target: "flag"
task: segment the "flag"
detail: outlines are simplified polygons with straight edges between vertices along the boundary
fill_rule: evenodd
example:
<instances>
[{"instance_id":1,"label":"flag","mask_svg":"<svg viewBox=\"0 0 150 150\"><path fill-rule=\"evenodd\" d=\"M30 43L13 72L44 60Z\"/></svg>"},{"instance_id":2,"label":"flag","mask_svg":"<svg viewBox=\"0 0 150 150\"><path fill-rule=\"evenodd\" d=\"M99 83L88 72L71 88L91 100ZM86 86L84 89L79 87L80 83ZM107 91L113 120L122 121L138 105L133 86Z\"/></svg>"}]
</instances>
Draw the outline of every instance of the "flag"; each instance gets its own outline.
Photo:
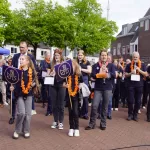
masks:
<instances>
[{"instance_id":1,"label":"flag","mask_svg":"<svg viewBox=\"0 0 150 150\"><path fill-rule=\"evenodd\" d=\"M16 68L8 66L3 66L2 72L3 78L3 80L11 84L15 84L21 81L22 73L22 71Z\"/></svg>"},{"instance_id":2,"label":"flag","mask_svg":"<svg viewBox=\"0 0 150 150\"><path fill-rule=\"evenodd\" d=\"M56 65L55 66L56 77L57 81L60 81L64 79L73 74L72 60L70 60L72 59L68 60L60 64Z\"/></svg>"}]
</instances>

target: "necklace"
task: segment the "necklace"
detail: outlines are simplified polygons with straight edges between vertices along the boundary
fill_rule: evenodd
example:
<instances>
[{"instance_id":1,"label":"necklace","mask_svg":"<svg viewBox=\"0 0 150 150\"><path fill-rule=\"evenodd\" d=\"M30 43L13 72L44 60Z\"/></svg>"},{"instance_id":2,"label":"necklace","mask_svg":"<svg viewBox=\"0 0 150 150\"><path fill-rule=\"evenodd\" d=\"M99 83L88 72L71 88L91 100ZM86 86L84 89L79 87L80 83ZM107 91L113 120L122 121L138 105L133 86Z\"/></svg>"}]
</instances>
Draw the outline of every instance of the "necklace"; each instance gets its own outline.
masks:
<instances>
[{"instance_id":1,"label":"necklace","mask_svg":"<svg viewBox=\"0 0 150 150\"><path fill-rule=\"evenodd\" d=\"M78 85L78 77L79 76L75 75L75 87L73 92L72 89L72 76L69 76L68 79L68 85L69 83L68 89L69 95L73 97L77 94L79 88Z\"/></svg>"},{"instance_id":2,"label":"necklace","mask_svg":"<svg viewBox=\"0 0 150 150\"><path fill-rule=\"evenodd\" d=\"M32 84L32 70L29 66L28 71L28 82L26 88L25 85L23 77L23 73L22 72L22 76L21 85L22 91L24 94L28 94ZM22 66L20 69L21 70L23 70Z\"/></svg>"},{"instance_id":3,"label":"necklace","mask_svg":"<svg viewBox=\"0 0 150 150\"><path fill-rule=\"evenodd\" d=\"M131 65L130 69L131 67L131 73L134 69L134 61L132 60ZM137 66L141 69L141 61L139 59ZM136 70L136 74L139 74L138 70L137 72Z\"/></svg>"}]
</instances>

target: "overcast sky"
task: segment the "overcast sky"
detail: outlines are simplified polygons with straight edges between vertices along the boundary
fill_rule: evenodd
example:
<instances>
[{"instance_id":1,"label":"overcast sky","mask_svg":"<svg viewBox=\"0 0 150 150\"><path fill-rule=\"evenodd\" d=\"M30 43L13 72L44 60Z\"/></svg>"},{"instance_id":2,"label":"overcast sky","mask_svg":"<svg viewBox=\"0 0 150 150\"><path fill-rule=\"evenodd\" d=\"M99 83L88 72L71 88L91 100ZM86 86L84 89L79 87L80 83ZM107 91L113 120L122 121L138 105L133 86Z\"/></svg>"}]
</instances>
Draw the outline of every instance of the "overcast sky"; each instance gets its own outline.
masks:
<instances>
[{"instance_id":1,"label":"overcast sky","mask_svg":"<svg viewBox=\"0 0 150 150\"><path fill-rule=\"evenodd\" d=\"M144 16L147 11L150 7L150 0L110 0L110 7L109 16L109 20L112 20L116 22L119 28L119 29L118 33L120 31L123 24L135 22L137 21ZM99 0L97 1L101 4L103 11L103 16L106 17L107 17L107 8L108 0ZM19 0L8 0L11 4L12 5L11 8L13 9L23 7ZM67 0L52 0L58 2L62 5L67 5Z\"/></svg>"}]
</instances>

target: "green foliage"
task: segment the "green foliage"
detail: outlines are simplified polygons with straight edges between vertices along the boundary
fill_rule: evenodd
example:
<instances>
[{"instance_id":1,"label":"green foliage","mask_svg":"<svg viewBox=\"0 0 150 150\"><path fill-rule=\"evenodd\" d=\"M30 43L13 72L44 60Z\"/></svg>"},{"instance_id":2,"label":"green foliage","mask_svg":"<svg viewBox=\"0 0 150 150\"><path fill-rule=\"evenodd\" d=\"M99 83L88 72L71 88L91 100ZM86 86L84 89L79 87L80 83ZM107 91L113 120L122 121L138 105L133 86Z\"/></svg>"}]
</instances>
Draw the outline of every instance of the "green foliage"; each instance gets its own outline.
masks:
<instances>
[{"instance_id":1,"label":"green foliage","mask_svg":"<svg viewBox=\"0 0 150 150\"><path fill-rule=\"evenodd\" d=\"M57 47L64 48L68 45L72 50L76 47L84 49L86 53L91 53L89 54L95 53L104 48L108 48L111 40L114 38L113 36L117 30L116 24L112 21L108 21L104 18L102 18L102 12L101 5L96 2L96 0L69 0L69 6L65 7L61 6L57 4L52 4L52 1L47 2L43 0L23 0L25 8L18 10L12 11L12 19L7 24L5 31L5 43L12 42L17 45L18 45L21 40L25 40L29 42L29 44L33 46L36 51L38 44L42 42L51 46L55 46Z\"/></svg>"},{"instance_id":2,"label":"green foliage","mask_svg":"<svg viewBox=\"0 0 150 150\"><path fill-rule=\"evenodd\" d=\"M5 34L4 36L5 28L6 26L9 21L10 21L11 17L11 12L9 8L10 5L7 0L0 0L0 46L2 46L2 43L5 39Z\"/></svg>"}]
</instances>

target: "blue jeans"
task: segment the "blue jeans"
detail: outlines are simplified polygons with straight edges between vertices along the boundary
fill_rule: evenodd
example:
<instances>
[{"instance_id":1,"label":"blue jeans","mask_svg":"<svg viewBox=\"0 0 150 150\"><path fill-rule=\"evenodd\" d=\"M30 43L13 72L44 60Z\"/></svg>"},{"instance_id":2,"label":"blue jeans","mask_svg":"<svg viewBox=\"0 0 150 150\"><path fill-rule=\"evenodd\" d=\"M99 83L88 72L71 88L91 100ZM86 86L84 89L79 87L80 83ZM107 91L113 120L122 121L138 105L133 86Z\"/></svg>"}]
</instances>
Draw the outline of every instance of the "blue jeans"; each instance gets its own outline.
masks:
<instances>
[{"instance_id":1,"label":"blue jeans","mask_svg":"<svg viewBox=\"0 0 150 150\"><path fill-rule=\"evenodd\" d=\"M108 106L107 115L108 116L110 117L112 114L112 109L111 111L112 107L112 95L110 95L109 100ZM98 109L99 116L101 113L101 109L102 105L101 107L102 104L100 102Z\"/></svg>"},{"instance_id":2,"label":"blue jeans","mask_svg":"<svg viewBox=\"0 0 150 150\"><path fill-rule=\"evenodd\" d=\"M96 120L97 112L100 102L101 104L101 113L100 111L101 117L101 121L100 126L105 127L106 127L106 121L107 113L108 105L110 98L111 96L112 98L112 92L111 90L108 90L104 91L94 91L94 98L92 102L91 113L89 125L90 127L94 127L96 123Z\"/></svg>"}]
</instances>

